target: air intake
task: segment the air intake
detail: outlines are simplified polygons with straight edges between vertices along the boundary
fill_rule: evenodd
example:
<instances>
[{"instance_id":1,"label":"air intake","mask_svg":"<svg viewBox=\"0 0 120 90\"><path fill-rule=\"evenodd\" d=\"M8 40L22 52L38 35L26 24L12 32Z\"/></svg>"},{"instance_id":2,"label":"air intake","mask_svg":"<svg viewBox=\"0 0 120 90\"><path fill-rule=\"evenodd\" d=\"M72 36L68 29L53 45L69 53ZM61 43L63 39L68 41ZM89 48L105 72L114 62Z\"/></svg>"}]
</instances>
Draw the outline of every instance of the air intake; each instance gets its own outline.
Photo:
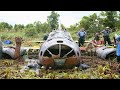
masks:
<instances>
[{"instance_id":1,"label":"air intake","mask_svg":"<svg viewBox=\"0 0 120 90\"><path fill-rule=\"evenodd\" d=\"M63 43L63 41L57 41L57 43Z\"/></svg>"}]
</instances>

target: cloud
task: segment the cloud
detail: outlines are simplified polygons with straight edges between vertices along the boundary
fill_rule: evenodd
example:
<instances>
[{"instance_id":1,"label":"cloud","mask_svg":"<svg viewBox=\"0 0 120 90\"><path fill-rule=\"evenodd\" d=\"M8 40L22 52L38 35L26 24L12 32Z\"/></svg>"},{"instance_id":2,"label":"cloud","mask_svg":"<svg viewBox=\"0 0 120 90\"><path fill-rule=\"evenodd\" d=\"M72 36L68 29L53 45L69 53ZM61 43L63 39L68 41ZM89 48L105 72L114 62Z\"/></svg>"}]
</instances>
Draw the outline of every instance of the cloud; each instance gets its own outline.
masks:
<instances>
[{"instance_id":1,"label":"cloud","mask_svg":"<svg viewBox=\"0 0 120 90\"><path fill-rule=\"evenodd\" d=\"M47 21L47 16L49 16L51 12L52 11L0 11L0 22L1 22L3 21L13 25L16 24L23 24L25 25L30 23L34 23L35 21L39 21L43 23ZM96 11L56 11L59 15L60 13L60 17L59 19L62 24L64 24L65 27L69 27L69 26L79 22L80 21L82 17L86 15L87 16L95 12Z\"/></svg>"},{"instance_id":2,"label":"cloud","mask_svg":"<svg viewBox=\"0 0 120 90\"><path fill-rule=\"evenodd\" d=\"M25 24L25 25L29 23L33 23L35 21L41 21L42 23L47 21L47 15L51 14L50 13L50 11L38 11L40 12L36 11L0 11L0 21L4 21L9 23L12 24Z\"/></svg>"},{"instance_id":3,"label":"cloud","mask_svg":"<svg viewBox=\"0 0 120 90\"><path fill-rule=\"evenodd\" d=\"M70 16L65 16L60 18L63 18L61 19L61 23L65 26L68 27L73 24L78 23L76 22L80 21L75 18Z\"/></svg>"},{"instance_id":4,"label":"cloud","mask_svg":"<svg viewBox=\"0 0 120 90\"><path fill-rule=\"evenodd\" d=\"M60 21L63 25L64 23L64 26L69 27L71 25L73 25L77 23L81 20L83 16L88 16L94 13L97 13L95 14L99 15L100 11L58 11L56 12L60 14Z\"/></svg>"}]
</instances>

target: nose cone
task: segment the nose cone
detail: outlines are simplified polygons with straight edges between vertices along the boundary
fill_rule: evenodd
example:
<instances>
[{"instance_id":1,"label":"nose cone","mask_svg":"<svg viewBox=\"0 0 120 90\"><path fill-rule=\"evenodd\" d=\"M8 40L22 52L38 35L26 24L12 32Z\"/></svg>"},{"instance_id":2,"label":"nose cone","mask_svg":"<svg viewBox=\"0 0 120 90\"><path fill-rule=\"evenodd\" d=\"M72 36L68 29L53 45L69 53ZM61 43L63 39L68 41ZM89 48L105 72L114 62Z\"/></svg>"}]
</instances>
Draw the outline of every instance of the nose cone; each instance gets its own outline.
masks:
<instances>
[{"instance_id":1,"label":"nose cone","mask_svg":"<svg viewBox=\"0 0 120 90\"><path fill-rule=\"evenodd\" d=\"M45 66L47 67L60 68L71 68L79 64L80 62L80 51L78 46L73 40L68 32L62 30L58 30L58 31L51 32L47 40L42 44L39 55L40 63Z\"/></svg>"}]
</instances>

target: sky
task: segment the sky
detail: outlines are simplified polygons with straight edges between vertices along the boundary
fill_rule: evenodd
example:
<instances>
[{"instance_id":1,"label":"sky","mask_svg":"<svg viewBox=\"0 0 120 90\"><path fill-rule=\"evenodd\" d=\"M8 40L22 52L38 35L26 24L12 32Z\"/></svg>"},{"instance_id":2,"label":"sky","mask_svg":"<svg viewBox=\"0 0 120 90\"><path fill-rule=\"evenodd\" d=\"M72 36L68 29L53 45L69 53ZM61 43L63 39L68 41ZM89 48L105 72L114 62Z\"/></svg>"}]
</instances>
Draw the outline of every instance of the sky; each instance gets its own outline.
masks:
<instances>
[{"instance_id":1,"label":"sky","mask_svg":"<svg viewBox=\"0 0 120 90\"><path fill-rule=\"evenodd\" d=\"M51 13L51 11L0 11L0 22L6 22L12 25L17 24L22 24L26 25L32 23L36 22L34 21L39 21L43 23L46 22L47 22L47 15L48 17ZM56 12L60 15L59 20L59 22L65 26L65 27L69 27L70 25L74 25L74 24L79 22L82 18L84 16L88 16L94 13L96 13L98 16L101 11L54 11Z\"/></svg>"}]
</instances>

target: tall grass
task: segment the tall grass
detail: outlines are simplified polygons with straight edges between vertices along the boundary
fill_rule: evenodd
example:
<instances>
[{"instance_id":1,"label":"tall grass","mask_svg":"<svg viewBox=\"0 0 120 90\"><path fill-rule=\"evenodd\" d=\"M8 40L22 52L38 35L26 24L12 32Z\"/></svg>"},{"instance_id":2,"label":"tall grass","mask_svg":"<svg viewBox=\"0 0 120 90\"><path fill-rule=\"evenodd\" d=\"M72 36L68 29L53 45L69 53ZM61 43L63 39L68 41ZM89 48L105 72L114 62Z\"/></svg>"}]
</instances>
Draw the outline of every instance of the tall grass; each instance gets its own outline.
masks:
<instances>
[{"instance_id":1,"label":"tall grass","mask_svg":"<svg viewBox=\"0 0 120 90\"><path fill-rule=\"evenodd\" d=\"M2 40L3 41L8 39L9 40L14 41L12 42L16 41L13 39L16 37L22 37L24 41L38 41L43 40L43 37L48 33L42 33L44 32L37 33L33 36L29 36L29 37L25 35L25 31L16 31L18 32L14 31L7 31L9 32L5 31L1 31L3 32L0 32L0 36ZM70 31L71 37L72 35L73 40L78 40L77 32L75 31ZM110 35L111 40L112 40L114 35L116 34L120 35L120 30L115 31L117 32L112 32ZM87 38L87 40L90 40L94 38L94 36L91 38Z\"/></svg>"},{"instance_id":2,"label":"tall grass","mask_svg":"<svg viewBox=\"0 0 120 90\"><path fill-rule=\"evenodd\" d=\"M25 40L43 40L43 38L46 33L38 33L33 36L29 36L29 37L25 35L25 31L20 31L14 32L16 31L10 32L12 31L7 32L3 31L5 32L0 32L0 36L2 40L4 40L8 39L14 41L14 38L17 37L21 37Z\"/></svg>"}]
</instances>

